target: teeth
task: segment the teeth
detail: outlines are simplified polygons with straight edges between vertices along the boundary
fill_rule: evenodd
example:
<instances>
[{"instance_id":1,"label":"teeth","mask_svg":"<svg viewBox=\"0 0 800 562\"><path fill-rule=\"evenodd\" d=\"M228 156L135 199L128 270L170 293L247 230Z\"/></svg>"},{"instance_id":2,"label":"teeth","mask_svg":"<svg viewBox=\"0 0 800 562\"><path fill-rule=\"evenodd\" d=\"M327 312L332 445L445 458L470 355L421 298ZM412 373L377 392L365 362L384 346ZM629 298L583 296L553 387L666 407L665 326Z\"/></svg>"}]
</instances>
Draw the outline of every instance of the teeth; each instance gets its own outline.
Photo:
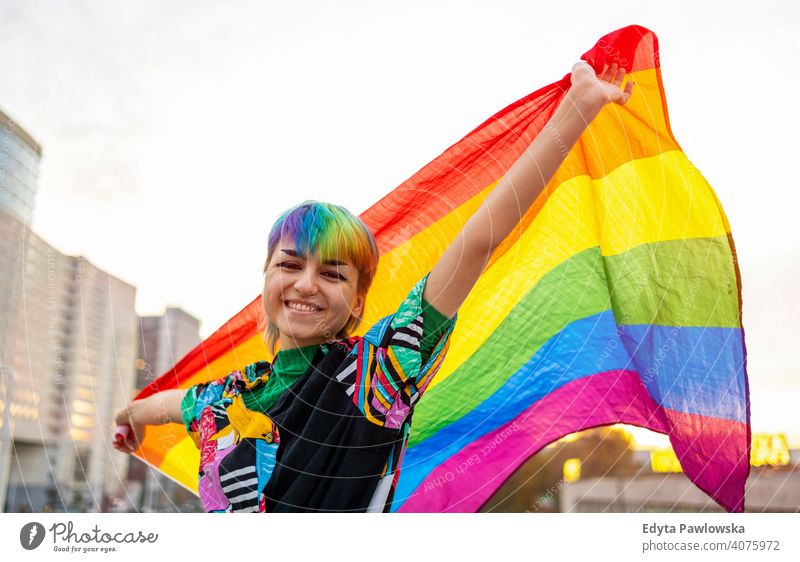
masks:
<instances>
[{"instance_id":1,"label":"teeth","mask_svg":"<svg viewBox=\"0 0 800 562\"><path fill-rule=\"evenodd\" d=\"M320 310L318 307L314 306L305 305L300 303L292 302L287 302L287 306L290 308L302 311L316 311Z\"/></svg>"}]
</instances>

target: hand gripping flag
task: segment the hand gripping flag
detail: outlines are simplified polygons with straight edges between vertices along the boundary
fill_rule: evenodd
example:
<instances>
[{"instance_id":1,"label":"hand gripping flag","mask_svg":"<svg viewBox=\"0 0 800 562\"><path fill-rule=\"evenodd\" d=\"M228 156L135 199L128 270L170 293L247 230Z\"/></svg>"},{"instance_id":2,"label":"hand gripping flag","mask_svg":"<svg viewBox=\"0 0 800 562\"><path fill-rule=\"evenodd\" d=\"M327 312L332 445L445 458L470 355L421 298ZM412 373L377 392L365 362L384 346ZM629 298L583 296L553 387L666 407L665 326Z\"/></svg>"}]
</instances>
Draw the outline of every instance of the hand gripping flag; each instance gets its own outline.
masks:
<instances>
[{"instance_id":1,"label":"hand gripping flag","mask_svg":"<svg viewBox=\"0 0 800 562\"><path fill-rule=\"evenodd\" d=\"M581 57L600 72L613 61L624 67L637 88L626 106L608 105L586 130L520 224L497 250L459 313L447 359L417 407L393 508L400 511L476 511L528 457L567 434L602 425L626 423L667 434L687 477L728 511L744 511L744 485L749 473L750 425L746 354L741 318L741 283L730 226L715 193L682 151L670 128L655 34L641 26L630 26L606 35ZM360 216L376 235L382 256L361 330L394 311L413 285L431 268L487 194L543 128L570 86L569 74L495 114ZM138 396L213 380L269 356L257 328L261 305L259 296ZM199 452L181 426L151 426L137 456L196 491Z\"/></svg>"}]
</instances>

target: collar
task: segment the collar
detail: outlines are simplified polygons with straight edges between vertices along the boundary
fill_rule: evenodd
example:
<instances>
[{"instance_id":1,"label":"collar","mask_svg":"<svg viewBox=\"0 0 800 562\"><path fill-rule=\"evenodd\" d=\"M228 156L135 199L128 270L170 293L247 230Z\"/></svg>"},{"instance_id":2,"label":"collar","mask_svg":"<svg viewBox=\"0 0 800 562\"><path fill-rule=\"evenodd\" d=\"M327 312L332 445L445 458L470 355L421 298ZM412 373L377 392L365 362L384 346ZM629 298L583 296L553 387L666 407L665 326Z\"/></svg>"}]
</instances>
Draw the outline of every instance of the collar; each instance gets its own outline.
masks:
<instances>
[{"instance_id":1,"label":"collar","mask_svg":"<svg viewBox=\"0 0 800 562\"><path fill-rule=\"evenodd\" d=\"M308 346L288 349L279 351L275 357L273 363L273 371L278 374L284 375L303 374L313 362L315 355L322 345L318 344L314 344Z\"/></svg>"}]
</instances>

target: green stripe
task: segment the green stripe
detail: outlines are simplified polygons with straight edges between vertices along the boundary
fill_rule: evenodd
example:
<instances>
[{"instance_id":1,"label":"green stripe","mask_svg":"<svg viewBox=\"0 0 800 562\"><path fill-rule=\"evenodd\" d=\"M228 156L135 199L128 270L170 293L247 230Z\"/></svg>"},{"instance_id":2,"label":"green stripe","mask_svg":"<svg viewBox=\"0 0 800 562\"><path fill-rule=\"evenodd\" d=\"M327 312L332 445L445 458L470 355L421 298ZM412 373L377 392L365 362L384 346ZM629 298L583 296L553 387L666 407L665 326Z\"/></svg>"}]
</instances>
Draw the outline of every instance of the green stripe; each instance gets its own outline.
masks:
<instances>
[{"instance_id":1,"label":"green stripe","mask_svg":"<svg viewBox=\"0 0 800 562\"><path fill-rule=\"evenodd\" d=\"M574 255L551 270L531 289L478 350L444 381L428 391L416 408L409 446L413 446L468 413L497 390L538 351L541 346L572 322L613 308L618 324L654 324L680 326L738 327L738 297L730 249L726 237L661 242L642 245L618 255L601 257L597 246Z\"/></svg>"},{"instance_id":2,"label":"green stripe","mask_svg":"<svg viewBox=\"0 0 800 562\"><path fill-rule=\"evenodd\" d=\"M642 245L620 254L604 259L614 313L618 324L652 324L666 326L687 326L739 328L738 291L728 237L720 237L677 240Z\"/></svg>"}]
</instances>

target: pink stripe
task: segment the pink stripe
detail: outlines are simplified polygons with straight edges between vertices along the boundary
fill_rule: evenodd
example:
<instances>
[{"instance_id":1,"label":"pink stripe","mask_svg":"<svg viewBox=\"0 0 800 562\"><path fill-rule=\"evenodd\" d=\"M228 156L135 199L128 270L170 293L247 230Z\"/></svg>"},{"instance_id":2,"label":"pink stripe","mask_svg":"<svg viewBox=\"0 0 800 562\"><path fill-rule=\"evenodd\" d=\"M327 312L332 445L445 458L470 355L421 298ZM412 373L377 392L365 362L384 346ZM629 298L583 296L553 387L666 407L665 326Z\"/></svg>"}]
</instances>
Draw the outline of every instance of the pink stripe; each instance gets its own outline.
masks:
<instances>
[{"instance_id":1,"label":"pink stripe","mask_svg":"<svg viewBox=\"0 0 800 562\"><path fill-rule=\"evenodd\" d=\"M636 371L615 370L580 378L565 385L526 409L517 418L469 444L433 470L400 508L400 512L475 512L525 460L549 444L570 433L602 425L625 423L667 434L684 436L680 441L670 438L687 477L729 511L743 510L744 484L749 472L746 424L691 414L683 414L661 408L650 397Z\"/></svg>"},{"instance_id":2,"label":"pink stripe","mask_svg":"<svg viewBox=\"0 0 800 562\"><path fill-rule=\"evenodd\" d=\"M664 409L665 413L673 429L673 434L687 436L680 440L672 438L671 443L687 476L702 490L729 512L744 512L744 487L750 471L749 428L745 423Z\"/></svg>"}]
</instances>

